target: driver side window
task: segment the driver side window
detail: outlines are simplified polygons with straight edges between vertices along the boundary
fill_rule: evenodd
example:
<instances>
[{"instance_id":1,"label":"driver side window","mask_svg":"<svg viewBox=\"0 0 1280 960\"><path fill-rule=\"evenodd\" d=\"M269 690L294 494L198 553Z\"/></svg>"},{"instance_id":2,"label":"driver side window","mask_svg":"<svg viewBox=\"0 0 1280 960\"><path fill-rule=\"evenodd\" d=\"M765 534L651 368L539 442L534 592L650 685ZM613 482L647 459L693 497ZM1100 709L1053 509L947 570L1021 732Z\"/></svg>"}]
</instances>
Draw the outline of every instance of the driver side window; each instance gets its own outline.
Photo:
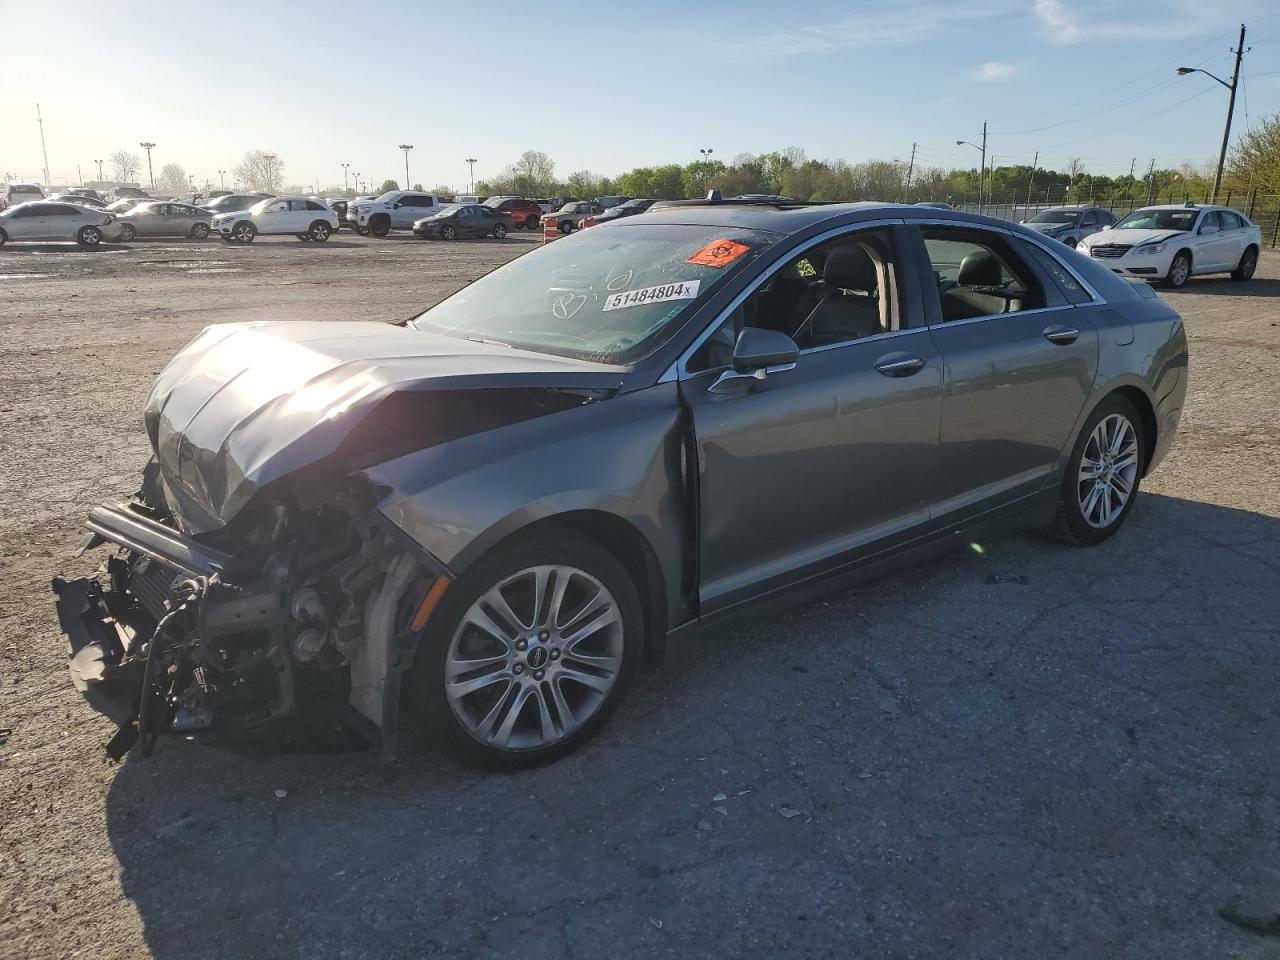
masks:
<instances>
[{"instance_id":1,"label":"driver side window","mask_svg":"<svg viewBox=\"0 0 1280 960\"><path fill-rule=\"evenodd\" d=\"M831 347L901 329L903 325L899 303L900 270L891 235L883 229L857 230L804 250L759 284L753 292L726 318L689 360L688 370L694 372L730 365L737 337L747 326L775 330L792 337L802 352Z\"/></svg>"}]
</instances>

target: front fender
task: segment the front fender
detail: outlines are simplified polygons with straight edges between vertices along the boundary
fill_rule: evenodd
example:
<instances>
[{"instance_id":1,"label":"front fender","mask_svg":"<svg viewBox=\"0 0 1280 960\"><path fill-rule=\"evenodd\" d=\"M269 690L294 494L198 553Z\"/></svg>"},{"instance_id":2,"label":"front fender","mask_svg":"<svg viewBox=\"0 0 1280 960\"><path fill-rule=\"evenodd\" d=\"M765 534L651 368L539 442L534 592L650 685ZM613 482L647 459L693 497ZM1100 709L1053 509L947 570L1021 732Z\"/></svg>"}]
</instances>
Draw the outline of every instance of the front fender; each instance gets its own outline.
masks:
<instances>
[{"instance_id":1,"label":"front fender","mask_svg":"<svg viewBox=\"0 0 1280 960\"><path fill-rule=\"evenodd\" d=\"M671 624L687 619L690 603L681 584L690 527L686 493L682 411L674 383L667 383L441 444L365 469L366 478L385 491L377 509L420 546L459 575L500 542L540 520L575 511L599 511L626 521L646 540L661 568Z\"/></svg>"}]
</instances>

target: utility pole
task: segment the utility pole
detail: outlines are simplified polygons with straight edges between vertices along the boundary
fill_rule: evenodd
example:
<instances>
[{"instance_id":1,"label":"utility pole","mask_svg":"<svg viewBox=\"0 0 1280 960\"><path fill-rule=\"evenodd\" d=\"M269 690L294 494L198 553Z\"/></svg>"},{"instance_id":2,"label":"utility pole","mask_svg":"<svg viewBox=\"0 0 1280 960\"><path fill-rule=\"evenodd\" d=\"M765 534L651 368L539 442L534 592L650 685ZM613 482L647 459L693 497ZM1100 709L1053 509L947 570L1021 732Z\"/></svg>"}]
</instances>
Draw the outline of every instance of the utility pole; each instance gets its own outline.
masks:
<instances>
[{"instance_id":1,"label":"utility pole","mask_svg":"<svg viewBox=\"0 0 1280 960\"><path fill-rule=\"evenodd\" d=\"M913 142L910 161L904 191L903 200L906 201L909 197L909 193L912 177L914 164L918 144Z\"/></svg>"},{"instance_id":2,"label":"utility pole","mask_svg":"<svg viewBox=\"0 0 1280 960\"><path fill-rule=\"evenodd\" d=\"M1205 69L1184 66L1177 68L1176 73L1181 76L1197 72L1203 73L1229 90L1229 101L1220 153L1215 176L1212 200L1216 202L1217 196L1220 191L1228 146L1243 54L1249 50L1244 45L1246 33L1245 25L1241 24L1238 44L1232 52L1235 54L1234 68L1230 84Z\"/></svg>"},{"instance_id":3,"label":"utility pole","mask_svg":"<svg viewBox=\"0 0 1280 960\"><path fill-rule=\"evenodd\" d=\"M83 182L83 178L81 169L81 165L77 162L77 184L82 186Z\"/></svg>"},{"instance_id":4,"label":"utility pole","mask_svg":"<svg viewBox=\"0 0 1280 960\"><path fill-rule=\"evenodd\" d=\"M98 165L99 171L99 181L100 183L104 182L103 169L103 160L94 160L93 162Z\"/></svg>"},{"instance_id":5,"label":"utility pole","mask_svg":"<svg viewBox=\"0 0 1280 960\"><path fill-rule=\"evenodd\" d=\"M413 145L403 143L398 146L404 152L405 162L405 181L404 190L411 190L409 176L409 151L413 150Z\"/></svg>"},{"instance_id":6,"label":"utility pole","mask_svg":"<svg viewBox=\"0 0 1280 960\"><path fill-rule=\"evenodd\" d=\"M1030 174L1027 197L1027 206L1024 212L1024 220L1029 214L1029 210L1032 200L1032 193L1034 185L1034 179L1038 163L1038 149L1034 156Z\"/></svg>"},{"instance_id":7,"label":"utility pole","mask_svg":"<svg viewBox=\"0 0 1280 960\"><path fill-rule=\"evenodd\" d=\"M37 116L40 133L44 166L44 186L47 188L51 186L46 144L45 141L42 116L39 104L37 102Z\"/></svg>"},{"instance_id":8,"label":"utility pole","mask_svg":"<svg viewBox=\"0 0 1280 960\"><path fill-rule=\"evenodd\" d=\"M965 140L957 140L956 145L968 145L976 149L980 150L981 156L979 171L980 178L979 185L979 213L983 212L985 192L985 181L987 146L987 122L984 121L981 142L981 146Z\"/></svg>"},{"instance_id":9,"label":"utility pole","mask_svg":"<svg viewBox=\"0 0 1280 960\"><path fill-rule=\"evenodd\" d=\"M470 191L473 196L475 193L474 163L477 162L477 158L464 158L464 162L468 163L470 171Z\"/></svg>"},{"instance_id":10,"label":"utility pole","mask_svg":"<svg viewBox=\"0 0 1280 960\"><path fill-rule=\"evenodd\" d=\"M1153 157L1150 162L1149 170L1147 175L1148 185L1147 200L1146 202L1149 206L1152 202L1154 187L1154 165L1155 161Z\"/></svg>"},{"instance_id":11,"label":"utility pole","mask_svg":"<svg viewBox=\"0 0 1280 960\"><path fill-rule=\"evenodd\" d=\"M148 159L148 167L150 183L151 188L154 189L155 185L152 163L151 152L156 145L154 142L140 142L139 146L146 150Z\"/></svg>"}]
</instances>

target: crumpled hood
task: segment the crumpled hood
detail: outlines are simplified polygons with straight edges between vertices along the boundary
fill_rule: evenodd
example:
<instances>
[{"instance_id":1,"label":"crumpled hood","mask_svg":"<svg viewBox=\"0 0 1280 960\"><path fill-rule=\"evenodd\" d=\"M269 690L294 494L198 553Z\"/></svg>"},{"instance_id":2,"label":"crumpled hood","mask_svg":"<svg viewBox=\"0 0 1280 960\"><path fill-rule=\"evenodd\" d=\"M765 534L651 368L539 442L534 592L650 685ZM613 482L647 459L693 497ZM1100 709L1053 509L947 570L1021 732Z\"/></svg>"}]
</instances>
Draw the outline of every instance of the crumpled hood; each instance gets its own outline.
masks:
<instances>
[{"instance_id":1,"label":"crumpled hood","mask_svg":"<svg viewBox=\"0 0 1280 960\"><path fill-rule=\"evenodd\" d=\"M1091 245L1097 243L1129 245L1136 246L1158 242L1186 233L1186 231L1181 231L1162 229L1113 229L1093 234L1084 239Z\"/></svg>"},{"instance_id":2,"label":"crumpled hood","mask_svg":"<svg viewBox=\"0 0 1280 960\"><path fill-rule=\"evenodd\" d=\"M523 351L374 322L261 322L210 326L177 355L157 378L146 403L145 421L170 504L181 527L189 533L205 533L227 524L260 487L309 465L332 453L375 406L394 392L539 387L593 390L617 389L623 380L621 368Z\"/></svg>"},{"instance_id":3,"label":"crumpled hood","mask_svg":"<svg viewBox=\"0 0 1280 960\"><path fill-rule=\"evenodd\" d=\"M1055 232L1061 230L1068 230L1075 229L1075 225L1070 223L1039 222L1037 223L1024 223L1023 226L1040 233L1046 233Z\"/></svg>"}]
</instances>

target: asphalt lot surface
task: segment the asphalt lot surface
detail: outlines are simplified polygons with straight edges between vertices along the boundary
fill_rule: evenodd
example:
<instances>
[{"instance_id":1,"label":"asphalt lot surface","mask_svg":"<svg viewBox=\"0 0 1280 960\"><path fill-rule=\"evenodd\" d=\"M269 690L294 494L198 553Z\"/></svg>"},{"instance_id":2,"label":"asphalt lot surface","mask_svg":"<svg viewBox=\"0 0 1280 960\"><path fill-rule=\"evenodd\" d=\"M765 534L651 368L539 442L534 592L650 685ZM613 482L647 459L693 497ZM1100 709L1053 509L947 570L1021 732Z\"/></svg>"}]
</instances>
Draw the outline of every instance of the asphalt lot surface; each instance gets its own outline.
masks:
<instances>
[{"instance_id":1,"label":"asphalt lot surface","mask_svg":"<svg viewBox=\"0 0 1280 960\"><path fill-rule=\"evenodd\" d=\"M132 492L147 452L140 411L152 376L207 323L261 318L380 319L406 316L535 243L531 236L447 244L340 235L324 246L267 238L246 247L173 241L102 247L9 245L0 255L0 729L0 905L0 957L164 958L641 957L1251 958L1280 956L1280 940L1221 918L1222 909L1265 921L1280 913L1280 420L1280 256L1268 252L1253 283L1204 278L1167 297L1185 316L1192 351L1190 392L1177 447L1145 487L1126 529L1099 549L1072 549L1030 534L1003 539L786 613L741 624L706 642L680 667L646 672L602 736L553 767L512 775L482 774L410 743L393 771L364 754L247 756L168 739L150 760L111 764L100 749L111 732L70 687L48 586L51 575L89 572L99 558L71 559L86 508L105 496Z\"/></svg>"}]
</instances>

